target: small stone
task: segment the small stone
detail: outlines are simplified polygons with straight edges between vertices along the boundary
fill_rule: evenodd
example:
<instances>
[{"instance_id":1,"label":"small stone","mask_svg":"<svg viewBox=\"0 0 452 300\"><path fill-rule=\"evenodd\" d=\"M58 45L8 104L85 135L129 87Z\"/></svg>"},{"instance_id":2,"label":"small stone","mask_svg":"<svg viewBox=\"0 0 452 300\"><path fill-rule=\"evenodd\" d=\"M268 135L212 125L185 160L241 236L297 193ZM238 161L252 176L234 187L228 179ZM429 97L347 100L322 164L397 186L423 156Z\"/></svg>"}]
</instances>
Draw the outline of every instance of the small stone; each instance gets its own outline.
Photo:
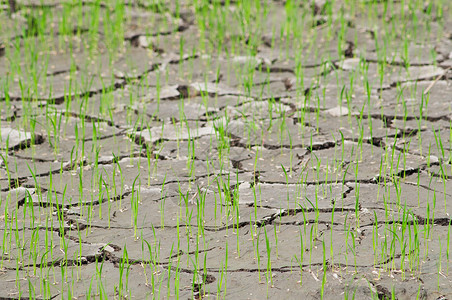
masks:
<instances>
[{"instance_id":1,"label":"small stone","mask_svg":"<svg viewBox=\"0 0 452 300\"><path fill-rule=\"evenodd\" d=\"M336 107L326 110L326 113L330 114L331 116L336 117L348 115L349 111L348 108L340 106L339 106L337 107Z\"/></svg>"},{"instance_id":2,"label":"small stone","mask_svg":"<svg viewBox=\"0 0 452 300\"><path fill-rule=\"evenodd\" d=\"M439 160L437 156L431 155L430 154L429 160L430 158L430 163L435 163L439 162Z\"/></svg>"},{"instance_id":3,"label":"small stone","mask_svg":"<svg viewBox=\"0 0 452 300\"><path fill-rule=\"evenodd\" d=\"M359 66L360 60L359 58L348 58L350 59L345 59L342 63L341 68L344 70L348 71L350 70L354 70Z\"/></svg>"}]
</instances>

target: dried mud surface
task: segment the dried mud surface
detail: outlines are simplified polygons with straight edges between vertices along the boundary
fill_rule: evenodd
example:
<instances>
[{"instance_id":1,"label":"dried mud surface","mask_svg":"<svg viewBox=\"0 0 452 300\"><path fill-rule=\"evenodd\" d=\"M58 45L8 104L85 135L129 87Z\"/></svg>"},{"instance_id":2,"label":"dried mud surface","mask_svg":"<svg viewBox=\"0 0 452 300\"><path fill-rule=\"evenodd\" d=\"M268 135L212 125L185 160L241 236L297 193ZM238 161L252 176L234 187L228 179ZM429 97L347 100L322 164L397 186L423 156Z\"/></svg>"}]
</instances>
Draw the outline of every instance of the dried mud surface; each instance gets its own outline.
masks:
<instances>
[{"instance_id":1,"label":"dried mud surface","mask_svg":"<svg viewBox=\"0 0 452 300\"><path fill-rule=\"evenodd\" d=\"M288 44L278 21L285 13L283 1L269 1L269 13L256 37L243 32L238 16L227 20L229 37L236 37L246 48L250 38L260 40L253 56L227 42L219 46L201 24L188 0L176 9L171 0L155 6L145 1L130 1L122 12L115 11L115 5L85 1L73 8L91 12L92 7L123 16L124 45L113 56L105 41L112 32L108 21L100 20L96 49L86 49L82 43L90 38L90 21L66 20L78 35L67 35L59 17L70 3L50 0L32 1L19 1L14 23L8 16L6 1L0 9L2 26L0 56L1 157L0 164L0 246L2 250L0 273L0 299L107 298L154 298L319 299L322 294L325 299L416 299L452 299L452 277L449 268L449 232L452 210L452 165L451 156L452 84L452 25L446 21L431 23L431 32L417 32L427 38L411 45L403 56L391 44L385 56L376 55L375 40L384 18L382 4L376 4L378 22L371 27L362 16L350 18L343 48L337 47L340 30L327 31L322 25L327 17L321 3L305 8L317 10L306 40L315 40L314 45L299 49ZM45 35L38 37L26 33L27 15L44 9L52 12ZM42 47L34 62L23 61L19 67L7 59L10 50L24 56L30 42ZM358 69L367 62L368 90ZM350 77L355 80L350 104L342 94L351 90ZM404 10L399 2L393 2L394 18ZM422 103L424 90L429 89L428 107ZM8 75L13 67L24 71L12 78ZM386 66L383 78L378 70L383 61ZM281 43L272 41L272 27ZM198 49L200 40L205 40L205 49ZM239 7L231 1L231 12Z\"/></svg>"}]
</instances>

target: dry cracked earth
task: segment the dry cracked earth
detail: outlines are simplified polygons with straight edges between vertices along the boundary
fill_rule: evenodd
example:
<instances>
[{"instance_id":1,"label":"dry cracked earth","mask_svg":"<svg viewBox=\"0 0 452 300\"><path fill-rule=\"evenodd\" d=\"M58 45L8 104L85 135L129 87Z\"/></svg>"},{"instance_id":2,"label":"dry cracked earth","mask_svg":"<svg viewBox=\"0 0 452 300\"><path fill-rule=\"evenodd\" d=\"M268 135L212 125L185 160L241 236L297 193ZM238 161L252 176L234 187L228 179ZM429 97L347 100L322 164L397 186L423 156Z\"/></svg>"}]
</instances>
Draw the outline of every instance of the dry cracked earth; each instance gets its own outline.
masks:
<instances>
[{"instance_id":1,"label":"dry cracked earth","mask_svg":"<svg viewBox=\"0 0 452 300\"><path fill-rule=\"evenodd\" d=\"M409 1L373 2L351 1L356 10L350 12L349 1L316 1L309 4L262 0L260 6L231 1L88 1L18 0L12 14L8 2L0 3L0 107L1 111L0 208L0 299L150 299L154 298L299 299L452 299L449 248L452 200L452 123L452 28L450 3L434 1L421 9L411 9Z\"/></svg>"}]
</instances>

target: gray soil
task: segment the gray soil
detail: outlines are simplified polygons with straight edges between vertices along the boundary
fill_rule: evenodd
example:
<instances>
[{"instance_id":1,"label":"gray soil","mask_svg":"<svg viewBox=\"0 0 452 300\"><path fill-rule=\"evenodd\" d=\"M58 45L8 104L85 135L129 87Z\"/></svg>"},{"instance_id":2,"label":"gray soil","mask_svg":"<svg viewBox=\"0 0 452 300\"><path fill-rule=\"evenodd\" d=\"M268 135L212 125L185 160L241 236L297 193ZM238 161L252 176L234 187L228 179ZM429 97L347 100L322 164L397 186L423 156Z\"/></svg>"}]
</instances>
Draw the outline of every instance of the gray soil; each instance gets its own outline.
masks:
<instances>
[{"instance_id":1,"label":"gray soil","mask_svg":"<svg viewBox=\"0 0 452 300\"><path fill-rule=\"evenodd\" d=\"M322 22L330 17L321 8L325 1L314 1L316 10L308 32L316 32L314 47L297 48L287 42L278 20L286 15L283 1L269 1L269 13L255 37L243 32L237 14L227 15L228 37L221 46L202 28L190 1L181 1L178 9L170 0L157 7L149 1L129 1L123 12L124 43L114 55L106 44L111 30L108 22L100 20L96 49L86 49L83 42L90 39L89 20L66 19L78 35L66 35L60 23L67 3L52 0L38 1L18 0L15 18L9 17L7 2L0 3L0 154L0 299L115 299L188 298L266 299L452 299L449 241L452 206L452 99L452 27L447 6L442 21L430 20L430 32L421 26L405 54L390 44L384 57L375 51L375 38L382 35L383 1L372 6L377 15L371 26L364 15L347 19L346 52L338 50L339 27L329 32ZM44 10L52 12L42 36L26 35L27 15ZM42 48L34 62L22 61L20 75L9 76L14 66L7 55L25 55L30 42ZM89 16L94 8L117 15L114 5L86 1L75 7ZM369 97L360 66L368 62ZM252 56L246 50L251 37L260 41ZM392 4L394 19L405 10L399 1ZM334 4L332 19L339 20L340 3ZM349 101L340 94L351 90L351 77L354 81ZM417 12L419 24L427 18L423 12ZM384 79L380 78L380 64L385 63ZM280 42L272 45L272 29ZM422 94L429 89L428 106ZM205 49L198 49L200 40L205 40ZM231 12L239 7L231 1ZM302 83L296 77L302 70ZM239 45L229 42L235 37Z\"/></svg>"}]
</instances>

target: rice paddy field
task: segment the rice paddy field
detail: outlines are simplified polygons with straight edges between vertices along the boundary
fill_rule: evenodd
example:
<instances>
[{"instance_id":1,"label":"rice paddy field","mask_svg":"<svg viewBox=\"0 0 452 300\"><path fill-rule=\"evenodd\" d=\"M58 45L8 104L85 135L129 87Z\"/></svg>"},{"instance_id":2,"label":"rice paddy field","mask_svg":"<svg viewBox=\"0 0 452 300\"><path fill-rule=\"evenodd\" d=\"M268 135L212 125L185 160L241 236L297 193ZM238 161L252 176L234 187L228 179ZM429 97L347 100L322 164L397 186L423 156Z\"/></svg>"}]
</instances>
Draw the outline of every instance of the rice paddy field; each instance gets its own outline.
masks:
<instances>
[{"instance_id":1,"label":"rice paddy field","mask_svg":"<svg viewBox=\"0 0 452 300\"><path fill-rule=\"evenodd\" d=\"M451 234L452 188L452 3L448 0L343 0L305 1L235 0L101 0L4 0L0 2L0 299L438 299L452 299Z\"/></svg>"}]
</instances>

